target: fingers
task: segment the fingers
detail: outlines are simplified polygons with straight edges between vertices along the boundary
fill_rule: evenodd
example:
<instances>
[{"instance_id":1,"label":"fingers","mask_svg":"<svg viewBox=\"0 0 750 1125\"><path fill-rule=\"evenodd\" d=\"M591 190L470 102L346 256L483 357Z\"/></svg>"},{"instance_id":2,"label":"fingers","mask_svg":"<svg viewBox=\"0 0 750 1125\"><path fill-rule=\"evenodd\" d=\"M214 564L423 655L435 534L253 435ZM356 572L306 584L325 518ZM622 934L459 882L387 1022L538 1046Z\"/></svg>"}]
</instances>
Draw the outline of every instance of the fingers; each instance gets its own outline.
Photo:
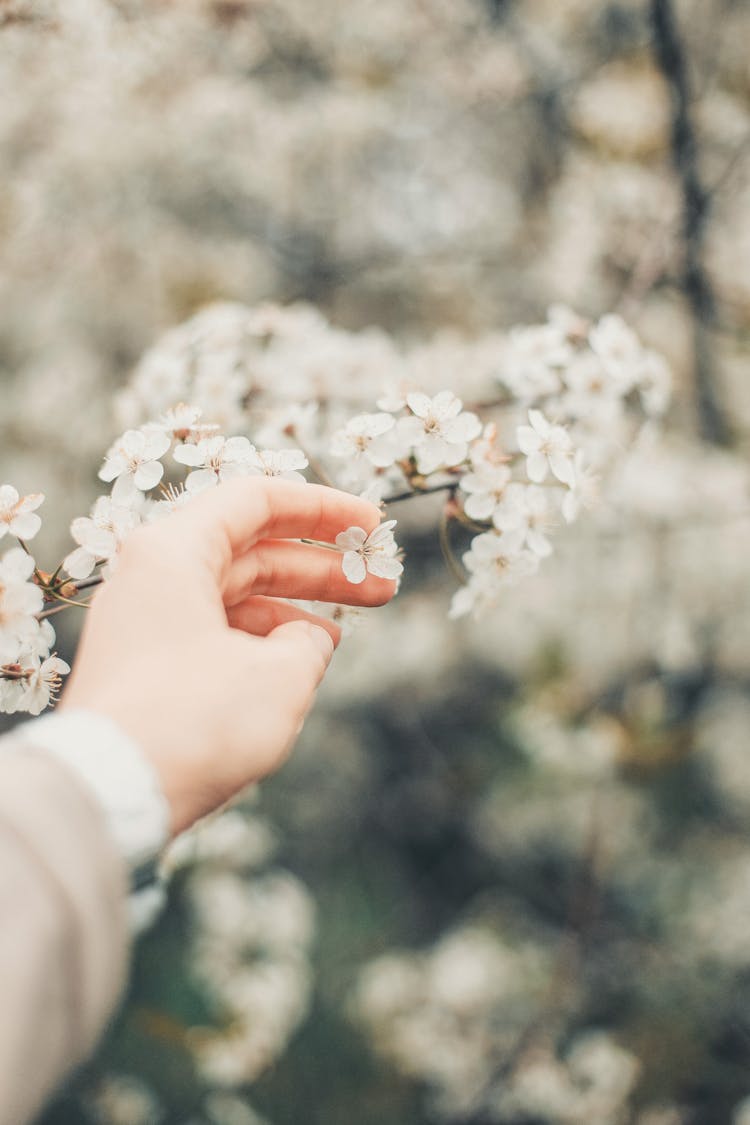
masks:
<instances>
[{"instance_id":1,"label":"fingers","mask_svg":"<svg viewBox=\"0 0 750 1125\"><path fill-rule=\"evenodd\" d=\"M266 636L280 625L295 621L304 621L326 630L332 639L334 646L338 646L341 638L341 629L334 622L305 611L287 602L268 597L258 596L250 596L227 611L227 618L230 626L258 636Z\"/></svg>"},{"instance_id":2,"label":"fingers","mask_svg":"<svg viewBox=\"0 0 750 1125\"><path fill-rule=\"evenodd\" d=\"M262 654L265 673L269 676L269 698L273 700L273 712L276 717L276 732L272 757L277 760L286 754L299 733L306 715L314 701L316 691L330 663L334 650L334 644L329 632L307 621L297 620L283 623L275 628L264 638L245 638L261 648L248 649L252 668L257 671L258 653Z\"/></svg>"},{"instance_id":3,"label":"fingers","mask_svg":"<svg viewBox=\"0 0 750 1125\"><path fill-rule=\"evenodd\" d=\"M183 507L169 521L171 533L194 545L200 544L215 574L223 577L232 558L245 553L258 540L268 538L307 538L331 542L339 532L351 526L361 526L368 532L380 524L380 510L373 504L348 493L324 486L264 477L249 477L236 479L205 490Z\"/></svg>"},{"instance_id":4,"label":"fingers","mask_svg":"<svg viewBox=\"0 0 750 1125\"><path fill-rule=\"evenodd\" d=\"M360 584L351 584L342 571L342 556L339 552L283 539L262 541L232 563L223 593L226 606L233 606L242 601L251 593L315 601L334 602L350 605L371 606L383 605L390 600L396 589L395 582L370 575Z\"/></svg>"},{"instance_id":5,"label":"fingers","mask_svg":"<svg viewBox=\"0 0 750 1125\"><path fill-rule=\"evenodd\" d=\"M311 697L324 675L333 655L334 645L329 633L311 622L298 620L283 623L275 628L265 639L266 652L271 660L277 659L280 667L288 671L294 668L305 667L308 676L299 678L306 681L303 688Z\"/></svg>"}]
</instances>

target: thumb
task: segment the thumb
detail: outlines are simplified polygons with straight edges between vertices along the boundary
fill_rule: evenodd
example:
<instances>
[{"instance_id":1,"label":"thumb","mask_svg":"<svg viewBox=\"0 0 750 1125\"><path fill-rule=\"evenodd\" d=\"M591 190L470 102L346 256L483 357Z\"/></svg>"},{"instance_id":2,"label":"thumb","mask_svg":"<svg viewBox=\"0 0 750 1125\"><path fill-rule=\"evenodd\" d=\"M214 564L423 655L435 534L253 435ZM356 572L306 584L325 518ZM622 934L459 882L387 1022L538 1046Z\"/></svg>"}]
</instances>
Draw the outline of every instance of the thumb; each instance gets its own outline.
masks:
<instances>
[{"instance_id":1,"label":"thumb","mask_svg":"<svg viewBox=\"0 0 750 1125\"><path fill-rule=\"evenodd\" d=\"M264 640L267 656L277 661L283 673L284 690L289 693L292 709L299 715L304 714L308 708L316 689L323 678L334 653L334 644L330 635L324 628L307 621L297 620L283 623L271 631Z\"/></svg>"}]
</instances>

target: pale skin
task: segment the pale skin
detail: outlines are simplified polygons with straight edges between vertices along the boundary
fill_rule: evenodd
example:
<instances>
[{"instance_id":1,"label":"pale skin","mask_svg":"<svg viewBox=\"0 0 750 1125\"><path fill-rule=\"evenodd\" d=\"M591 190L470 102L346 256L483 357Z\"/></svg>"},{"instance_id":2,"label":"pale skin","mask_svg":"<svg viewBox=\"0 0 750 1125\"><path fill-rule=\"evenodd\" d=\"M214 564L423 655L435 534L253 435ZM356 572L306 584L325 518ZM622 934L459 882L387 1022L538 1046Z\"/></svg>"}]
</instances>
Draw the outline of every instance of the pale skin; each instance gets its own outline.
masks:
<instances>
[{"instance_id":1,"label":"pale skin","mask_svg":"<svg viewBox=\"0 0 750 1125\"><path fill-rule=\"evenodd\" d=\"M369 575L360 585L349 584L342 571L341 554L299 542L300 538L332 543L338 533L353 525L371 531L380 524L381 511L369 502L329 487L256 477L237 479L207 490L171 516L134 532L123 548L114 576L98 593L89 611L74 669L59 708L83 708L108 716L136 740L155 768L170 808L172 833L178 833L281 765L294 743L341 637L335 623L300 610L279 599L292 598L364 606L384 605L393 595L396 583Z\"/></svg>"}]
</instances>

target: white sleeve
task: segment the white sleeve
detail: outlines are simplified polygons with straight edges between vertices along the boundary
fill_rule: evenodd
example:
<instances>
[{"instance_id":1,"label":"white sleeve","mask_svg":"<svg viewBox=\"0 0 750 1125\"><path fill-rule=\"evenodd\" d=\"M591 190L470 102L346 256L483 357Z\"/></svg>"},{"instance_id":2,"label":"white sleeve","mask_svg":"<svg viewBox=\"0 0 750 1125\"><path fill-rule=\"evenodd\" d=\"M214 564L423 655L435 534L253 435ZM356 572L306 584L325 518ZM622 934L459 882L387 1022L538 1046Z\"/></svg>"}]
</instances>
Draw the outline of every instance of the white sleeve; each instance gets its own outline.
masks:
<instances>
[{"instance_id":1,"label":"white sleeve","mask_svg":"<svg viewBox=\"0 0 750 1125\"><path fill-rule=\"evenodd\" d=\"M110 833L131 874L131 924L139 932L151 922L163 905L164 892L156 872L158 858L169 839L169 809L155 770L138 745L109 718L87 710L77 709L48 715L22 725L17 731L28 743L52 754L74 772L84 782L103 810Z\"/></svg>"}]
</instances>

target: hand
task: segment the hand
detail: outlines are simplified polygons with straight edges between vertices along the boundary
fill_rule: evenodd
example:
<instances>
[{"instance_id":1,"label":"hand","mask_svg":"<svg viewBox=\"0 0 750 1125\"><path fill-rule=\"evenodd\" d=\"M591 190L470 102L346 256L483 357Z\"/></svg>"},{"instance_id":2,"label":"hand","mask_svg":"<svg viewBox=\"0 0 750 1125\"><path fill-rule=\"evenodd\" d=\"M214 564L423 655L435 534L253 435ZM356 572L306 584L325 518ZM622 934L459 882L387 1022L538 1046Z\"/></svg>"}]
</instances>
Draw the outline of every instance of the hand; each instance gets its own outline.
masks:
<instances>
[{"instance_id":1,"label":"hand","mask_svg":"<svg viewBox=\"0 0 750 1125\"><path fill-rule=\"evenodd\" d=\"M343 575L340 554L296 541L303 538L332 542L337 533L355 524L372 531L380 523L380 511L367 501L327 487L263 478L240 478L205 491L166 519L136 530L124 544L115 573L97 595L88 616L74 670L60 707L88 709L108 716L136 740L156 768L172 812L172 831L178 832L281 764L296 738L341 635L336 624L299 610L278 598L294 598L362 605L383 605L395 592L395 583L369 575L361 585L351 585Z\"/></svg>"}]
</instances>

